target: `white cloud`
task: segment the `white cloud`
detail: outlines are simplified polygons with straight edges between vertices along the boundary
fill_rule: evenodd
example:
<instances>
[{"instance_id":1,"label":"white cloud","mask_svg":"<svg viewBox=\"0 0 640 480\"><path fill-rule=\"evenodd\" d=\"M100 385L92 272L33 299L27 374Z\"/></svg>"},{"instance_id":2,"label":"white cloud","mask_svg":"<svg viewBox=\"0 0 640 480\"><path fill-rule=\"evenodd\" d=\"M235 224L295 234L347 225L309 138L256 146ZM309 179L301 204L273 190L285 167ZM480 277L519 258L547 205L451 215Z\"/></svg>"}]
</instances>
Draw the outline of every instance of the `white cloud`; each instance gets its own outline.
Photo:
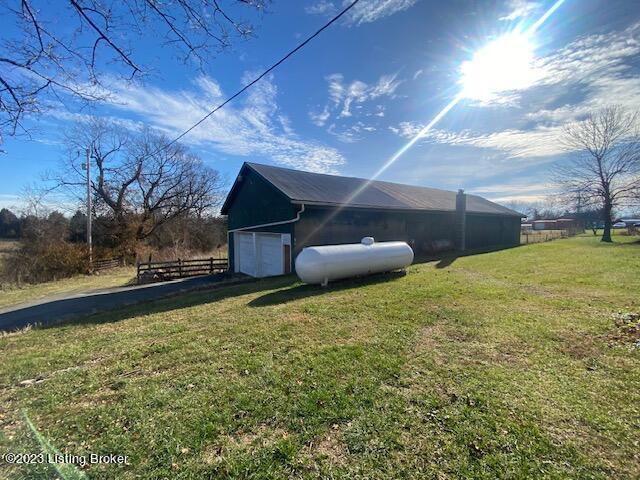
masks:
<instances>
[{"instance_id":1,"label":"white cloud","mask_svg":"<svg viewBox=\"0 0 640 480\"><path fill-rule=\"evenodd\" d=\"M559 123L564 123L574 121L594 111L613 104L617 104L632 110L640 109L640 79L633 77L613 77L601 78L590 83L590 89L584 100L577 104L566 104L554 109L543 109L527 114L527 118L536 121L545 121Z\"/></svg>"},{"instance_id":2,"label":"white cloud","mask_svg":"<svg viewBox=\"0 0 640 480\"><path fill-rule=\"evenodd\" d=\"M527 115L530 120L539 121L562 122L575 121L591 111L613 104L618 104L629 109L640 109L640 79L630 63L640 56L640 23L636 23L622 32L613 32L608 34L585 37L568 45L557 53L542 59L540 67L545 74L541 81L542 86L558 86L566 88L581 86L584 92L580 101L566 104L552 108L544 107Z\"/></svg>"},{"instance_id":3,"label":"white cloud","mask_svg":"<svg viewBox=\"0 0 640 480\"><path fill-rule=\"evenodd\" d=\"M348 19L350 23L358 25L365 23L370 23L394 14L398 12L403 11L413 6L418 0L369 0L367 1L358 3L349 13ZM345 0L345 3L349 3L351 0Z\"/></svg>"},{"instance_id":4,"label":"white cloud","mask_svg":"<svg viewBox=\"0 0 640 480\"><path fill-rule=\"evenodd\" d=\"M539 2L533 2L525 0L510 0L508 3L510 13L498 19L504 21L513 21L518 19L527 17L531 13L541 6Z\"/></svg>"},{"instance_id":5,"label":"white cloud","mask_svg":"<svg viewBox=\"0 0 640 480\"><path fill-rule=\"evenodd\" d=\"M343 75L338 73L328 75L326 79L329 85L328 89L329 91L329 97L335 105L339 104L343 96L344 92L343 79Z\"/></svg>"},{"instance_id":6,"label":"white cloud","mask_svg":"<svg viewBox=\"0 0 640 480\"><path fill-rule=\"evenodd\" d=\"M320 127L324 126L329 118L331 114L330 114L328 106L325 106L321 112L313 111L309 111L309 116L313 124Z\"/></svg>"},{"instance_id":7,"label":"white cloud","mask_svg":"<svg viewBox=\"0 0 640 480\"><path fill-rule=\"evenodd\" d=\"M538 60L536 65L538 82L527 90L509 92L490 101L470 103L471 106L501 108L505 110L505 118L511 118L514 126L505 130L486 133L473 132L466 130L455 132L434 129L425 136L425 142L450 145L467 146L497 150L515 158L551 157L566 152L560 141L563 125L578 120L588 113L611 104L618 104L629 109L640 109L640 78L630 65L640 54L640 22L623 30L582 37L554 53ZM414 122L403 122L389 129L404 138L412 138L420 132L423 126ZM528 113L511 108L526 94ZM575 99L557 106L557 100L575 94ZM527 127L517 128L519 124Z\"/></svg>"},{"instance_id":8,"label":"white cloud","mask_svg":"<svg viewBox=\"0 0 640 480\"><path fill-rule=\"evenodd\" d=\"M346 18L345 23L348 25L359 25L376 21L412 7L418 0L366 0L355 5L345 16ZM305 13L329 16L333 15L338 11L338 7L343 8L352 2L352 0L343 0L342 3L324 0L320 0L315 3L305 8Z\"/></svg>"},{"instance_id":9,"label":"white cloud","mask_svg":"<svg viewBox=\"0 0 640 480\"><path fill-rule=\"evenodd\" d=\"M379 79L377 84L373 86L369 94L369 98L373 99L377 98L381 96L389 96L394 94L396 89L400 85L401 81L396 80L397 74L391 75L384 75Z\"/></svg>"},{"instance_id":10,"label":"white cloud","mask_svg":"<svg viewBox=\"0 0 640 480\"><path fill-rule=\"evenodd\" d=\"M618 77L630 69L627 62L640 54L640 21L621 31L613 31L606 34L591 35L580 38L554 53L539 60L536 66L542 74L537 84L543 85L564 84L579 82L589 84L603 78Z\"/></svg>"},{"instance_id":11,"label":"white cloud","mask_svg":"<svg viewBox=\"0 0 640 480\"><path fill-rule=\"evenodd\" d=\"M337 73L327 76L329 102L321 112L310 110L309 115L313 123L319 126L325 125L333 113L338 120L354 116L354 106L360 108L367 102L386 96L393 98L396 90L402 81L397 79L397 74L382 75L376 83L370 85L360 80L354 80L349 83L345 83L343 74ZM384 117L384 106L376 105L376 112L370 115Z\"/></svg>"},{"instance_id":12,"label":"white cloud","mask_svg":"<svg viewBox=\"0 0 640 480\"><path fill-rule=\"evenodd\" d=\"M184 143L214 149L225 154L251 157L265 156L280 164L296 168L321 172L335 172L337 167L344 163L344 158L336 149L311 140L300 139L295 133L288 118L279 110L276 99L278 90L271 79L264 79L250 90L245 100L235 105L227 105L182 139ZM212 106L218 104L224 96L219 84L213 79L199 76L194 82L193 88L179 91L171 91L151 86L117 85L113 88L113 107L123 112L137 117L172 136L185 130L202 118Z\"/></svg>"},{"instance_id":13,"label":"white cloud","mask_svg":"<svg viewBox=\"0 0 640 480\"><path fill-rule=\"evenodd\" d=\"M38 215L45 215L55 210L69 216L73 214L76 210L84 208L83 203L74 201L68 197L60 193L49 192L41 197L38 209ZM30 206L29 198L25 193L19 194L0 194L0 209L7 208L17 215L26 215L35 213Z\"/></svg>"},{"instance_id":14,"label":"white cloud","mask_svg":"<svg viewBox=\"0 0 640 480\"><path fill-rule=\"evenodd\" d=\"M367 125L360 121L359 121L352 125L347 127L340 127L333 123L328 127L327 132L336 137L340 141L344 143L354 143L362 138L362 136L365 132L370 133L374 132L378 129L371 125Z\"/></svg>"},{"instance_id":15,"label":"white cloud","mask_svg":"<svg viewBox=\"0 0 640 480\"><path fill-rule=\"evenodd\" d=\"M512 129L486 134L480 134L464 130L460 132L454 132L436 129L430 131L424 136L425 142L461 146L467 146L497 150L506 153L512 157L518 158L541 157L557 155L566 152L565 148L558 142L563 129L559 126L549 127L541 126L528 131ZM390 127L391 131L406 138L412 138L420 132L424 126L413 122L402 122L396 127Z\"/></svg>"},{"instance_id":16,"label":"white cloud","mask_svg":"<svg viewBox=\"0 0 640 480\"><path fill-rule=\"evenodd\" d=\"M316 3L309 6L305 7L305 12L309 14L320 15L331 15L335 13L336 9L335 4L332 2L324 0L321 0Z\"/></svg>"},{"instance_id":17,"label":"white cloud","mask_svg":"<svg viewBox=\"0 0 640 480\"><path fill-rule=\"evenodd\" d=\"M346 92L342 100L342 109L338 117L348 117L352 116L351 109L352 102L363 103L368 99L368 86L363 82L356 80L347 87Z\"/></svg>"},{"instance_id":18,"label":"white cloud","mask_svg":"<svg viewBox=\"0 0 640 480\"><path fill-rule=\"evenodd\" d=\"M47 116L64 122L87 122L94 116L87 113L70 112L61 106L58 107L47 112ZM102 118L129 130L138 130L144 128L146 124L144 121L137 121L133 120L111 115L101 115ZM63 142L59 140L52 140L52 145L55 141L62 146ZM46 139L43 143L47 143Z\"/></svg>"},{"instance_id":19,"label":"white cloud","mask_svg":"<svg viewBox=\"0 0 640 480\"><path fill-rule=\"evenodd\" d=\"M0 208L6 208L13 211L16 215L24 206L24 202L18 195L10 194L0 194Z\"/></svg>"},{"instance_id":20,"label":"white cloud","mask_svg":"<svg viewBox=\"0 0 640 480\"><path fill-rule=\"evenodd\" d=\"M624 80L626 86L631 86L635 92L640 87L640 79L628 64L640 55L640 21L623 30L581 37L549 55L537 59L533 62L531 76L534 81L520 89L511 90L494 96L477 106L512 106L518 103L524 94L534 88L541 89L545 87L561 87L565 89L581 85L586 92L586 100L582 102L588 106L616 103L624 104L629 95L621 91L608 88L609 84ZM629 106L637 108L637 100L634 94ZM547 102L555 100L557 95L547 95ZM623 93L619 101L616 95Z\"/></svg>"},{"instance_id":21,"label":"white cloud","mask_svg":"<svg viewBox=\"0 0 640 480\"><path fill-rule=\"evenodd\" d=\"M542 181L542 182L525 183L520 181L515 181L508 183L487 184L481 187L475 187L468 190L469 193L477 194L496 202L500 203L519 202L538 202L546 200L553 192L553 187L550 183Z\"/></svg>"}]
</instances>

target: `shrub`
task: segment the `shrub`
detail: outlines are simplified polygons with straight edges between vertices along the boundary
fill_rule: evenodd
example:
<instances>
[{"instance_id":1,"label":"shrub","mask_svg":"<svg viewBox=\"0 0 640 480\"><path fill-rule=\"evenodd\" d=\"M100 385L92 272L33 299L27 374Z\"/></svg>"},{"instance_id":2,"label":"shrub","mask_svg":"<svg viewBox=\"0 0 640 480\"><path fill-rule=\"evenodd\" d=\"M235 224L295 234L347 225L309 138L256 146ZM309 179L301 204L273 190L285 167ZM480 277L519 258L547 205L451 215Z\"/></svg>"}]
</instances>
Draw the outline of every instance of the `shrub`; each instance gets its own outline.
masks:
<instances>
[{"instance_id":1,"label":"shrub","mask_svg":"<svg viewBox=\"0 0 640 480\"><path fill-rule=\"evenodd\" d=\"M65 242L44 243L38 242L25 244L20 248L10 254L4 259L2 276L7 282L16 284L31 283L38 283L60 279L87 272L87 252L86 247Z\"/></svg>"}]
</instances>

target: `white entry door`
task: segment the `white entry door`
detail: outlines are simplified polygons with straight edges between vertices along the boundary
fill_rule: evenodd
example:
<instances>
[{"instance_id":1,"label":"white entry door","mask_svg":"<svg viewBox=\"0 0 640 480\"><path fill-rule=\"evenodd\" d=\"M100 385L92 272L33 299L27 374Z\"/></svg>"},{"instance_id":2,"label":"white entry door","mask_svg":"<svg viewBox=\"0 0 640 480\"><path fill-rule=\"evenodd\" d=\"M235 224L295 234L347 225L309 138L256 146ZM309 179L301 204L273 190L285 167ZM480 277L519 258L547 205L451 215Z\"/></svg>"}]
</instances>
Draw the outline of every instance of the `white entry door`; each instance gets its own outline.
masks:
<instances>
[{"instance_id":1,"label":"white entry door","mask_svg":"<svg viewBox=\"0 0 640 480\"><path fill-rule=\"evenodd\" d=\"M235 259L236 271L238 271L254 277L263 277L280 275L284 274L284 268L285 264L283 252L285 243L289 245L288 235L265 233L235 232L234 236L235 240Z\"/></svg>"}]
</instances>

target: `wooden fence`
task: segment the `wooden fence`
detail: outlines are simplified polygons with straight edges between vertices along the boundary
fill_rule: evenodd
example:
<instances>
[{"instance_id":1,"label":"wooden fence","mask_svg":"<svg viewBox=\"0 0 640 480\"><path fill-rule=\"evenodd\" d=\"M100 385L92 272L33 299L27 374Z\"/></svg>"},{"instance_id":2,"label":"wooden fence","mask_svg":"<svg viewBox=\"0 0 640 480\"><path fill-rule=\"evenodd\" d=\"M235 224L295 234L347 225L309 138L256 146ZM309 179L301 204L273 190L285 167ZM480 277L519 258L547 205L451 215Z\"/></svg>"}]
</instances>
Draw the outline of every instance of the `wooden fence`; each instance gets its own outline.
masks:
<instances>
[{"instance_id":1,"label":"wooden fence","mask_svg":"<svg viewBox=\"0 0 640 480\"><path fill-rule=\"evenodd\" d=\"M211 257L206 259L195 259L159 262L137 262L137 283L144 283L211 274L226 271L228 268L228 258L215 258Z\"/></svg>"},{"instance_id":2,"label":"wooden fence","mask_svg":"<svg viewBox=\"0 0 640 480\"><path fill-rule=\"evenodd\" d=\"M93 271L100 271L109 269L119 267L124 265L124 259L121 257L117 258L111 258L94 260L91 266Z\"/></svg>"},{"instance_id":3,"label":"wooden fence","mask_svg":"<svg viewBox=\"0 0 640 480\"><path fill-rule=\"evenodd\" d=\"M521 240L520 242L522 245L534 243L539 243L553 240L561 238L567 238L570 236L567 230L532 230L530 231L525 231L521 232Z\"/></svg>"}]
</instances>

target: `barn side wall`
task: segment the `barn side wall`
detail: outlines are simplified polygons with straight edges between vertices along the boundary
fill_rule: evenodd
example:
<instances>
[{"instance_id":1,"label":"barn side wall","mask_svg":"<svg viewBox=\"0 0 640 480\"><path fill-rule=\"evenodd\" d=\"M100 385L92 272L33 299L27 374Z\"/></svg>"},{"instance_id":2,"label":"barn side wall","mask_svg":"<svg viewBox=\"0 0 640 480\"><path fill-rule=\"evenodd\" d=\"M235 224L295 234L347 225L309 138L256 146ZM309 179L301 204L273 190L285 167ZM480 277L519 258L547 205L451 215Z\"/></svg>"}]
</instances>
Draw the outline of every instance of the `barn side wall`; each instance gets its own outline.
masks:
<instances>
[{"instance_id":1,"label":"barn side wall","mask_svg":"<svg viewBox=\"0 0 640 480\"><path fill-rule=\"evenodd\" d=\"M378 241L406 240L406 223L404 217L387 212L361 209L344 209L334 215L334 209L306 206L305 211L301 216L300 221L295 224L295 234L294 255L298 253L303 247L315 245L325 245L349 243L359 243L364 236L372 236Z\"/></svg>"},{"instance_id":2,"label":"barn side wall","mask_svg":"<svg viewBox=\"0 0 640 480\"><path fill-rule=\"evenodd\" d=\"M466 248L469 250L502 246L507 247L516 246L520 244L520 218L515 216L485 215L467 213L466 222Z\"/></svg>"},{"instance_id":3,"label":"barn side wall","mask_svg":"<svg viewBox=\"0 0 640 480\"><path fill-rule=\"evenodd\" d=\"M295 226L294 256L298 254L304 247L314 245L324 245L348 243L359 243L364 236L372 236L378 241L404 241L411 244L417 254L425 252L430 248L429 243L435 240L449 240L452 244L454 240L454 232L453 227L454 213L410 212L379 210L355 209L344 209L333 216L334 209L308 206Z\"/></svg>"},{"instance_id":4,"label":"barn side wall","mask_svg":"<svg viewBox=\"0 0 640 480\"><path fill-rule=\"evenodd\" d=\"M350 243L357 243L365 236L372 236L378 241L404 241L410 244L418 257L433 254L433 242L447 240L451 246L455 245L456 236L455 223L455 212L444 213L436 212L412 212L358 209L344 209L331 218L334 209L308 206L298 222L294 224L294 258L305 246ZM466 228L466 249L476 249L517 246L520 240L520 219L516 217L467 213Z\"/></svg>"}]
</instances>

